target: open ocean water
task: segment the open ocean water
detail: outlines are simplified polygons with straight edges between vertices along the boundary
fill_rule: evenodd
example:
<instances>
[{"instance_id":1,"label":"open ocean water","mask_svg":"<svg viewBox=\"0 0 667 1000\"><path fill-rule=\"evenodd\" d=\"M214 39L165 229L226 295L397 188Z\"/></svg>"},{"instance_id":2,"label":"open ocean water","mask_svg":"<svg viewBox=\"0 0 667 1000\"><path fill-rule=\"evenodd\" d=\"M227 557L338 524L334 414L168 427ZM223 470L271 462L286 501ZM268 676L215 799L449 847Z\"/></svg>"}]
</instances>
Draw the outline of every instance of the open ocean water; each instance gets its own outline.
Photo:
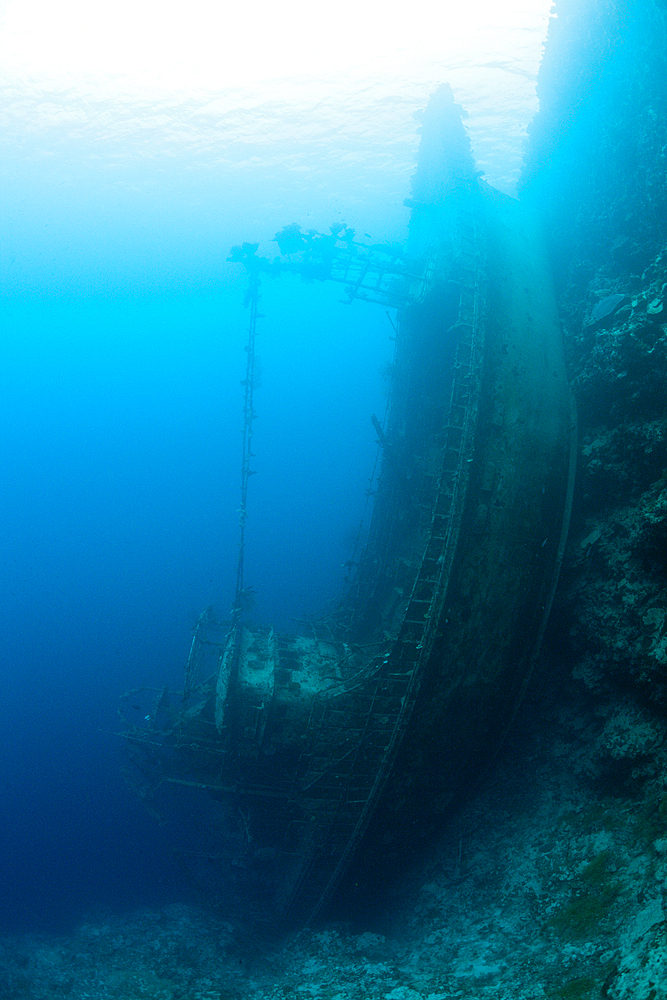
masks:
<instances>
[{"instance_id":1,"label":"open ocean water","mask_svg":"<svg viewBox=\"0 0 667 1000\"><path fill-rule=\"evenodd\" d=\"M488 182L511 193L518 177L527 126L536 109L535 82L550 3L470 4L468 22L448 3L435 15L428 4L342 4L317 19L307 4L259 5L222 17L209 5L50 5L11 0L0 7L2 107L0 453L1 586L0 751L0 932L67 929L91 913L189 899L173 853L188 840L188 820L177 812L160 827L123 783L117 709L120 694L136 686L180 683L196 616L210 604L224 617L233 597L238 538L246 278L227 258L232 244L258 242L262 254L278 253L270 238L287 223L323 231L342 221L375 242L404 240L419 128L415 115L441 83L449 82L465 110L476 159ZM255 469L250 486L245 579L256 593L252 619L285 630L339 596L377 451L370 415L384 412L393 330L382 306L342 303L340 286L264 278L257 350L262 375L256 392Z\"/></svg>"}]
</instances>

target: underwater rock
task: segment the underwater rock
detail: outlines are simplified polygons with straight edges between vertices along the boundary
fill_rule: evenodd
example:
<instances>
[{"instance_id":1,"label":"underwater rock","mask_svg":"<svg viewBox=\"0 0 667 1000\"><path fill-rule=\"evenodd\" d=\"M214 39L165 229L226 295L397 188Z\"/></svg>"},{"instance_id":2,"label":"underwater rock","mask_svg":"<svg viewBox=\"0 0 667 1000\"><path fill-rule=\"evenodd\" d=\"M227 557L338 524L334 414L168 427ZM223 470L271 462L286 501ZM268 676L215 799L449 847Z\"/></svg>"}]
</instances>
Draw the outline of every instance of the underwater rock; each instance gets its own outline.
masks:
<instances>
[{"instance_id":1,"label":"underwater rock","mask_svg":"<svg viewBox=\"0 0 667 1000\"><path fill-rule=\"evenodd\" d=\"M663 540L667 535L667 491L662 485L652 485L632 504L615 505L586 519L575 531L571 543L559 612L568 623L569 645L576 659L574 674L599 696L614 698L619 691L631 689L656 706L667 706L667 589L665 585L667 561Z\"/></svg>"},{"instance_id":2,"label":"underwater rock","mask_svg":"<svg viewBox=\"0 0 667 1000\"><path fill-rule=\"evenodd\" d=\"M603 728L591 743L589 752L582 759L581 771L604 793L617 796L624 795L631 798L640 796L644 783L657 775L664 764L664 755L658 753L665 743L667 728L663 720L658 719L631 702L619 702L599 710L599 714L606 715Z\"/></svg>"}]
</instances>

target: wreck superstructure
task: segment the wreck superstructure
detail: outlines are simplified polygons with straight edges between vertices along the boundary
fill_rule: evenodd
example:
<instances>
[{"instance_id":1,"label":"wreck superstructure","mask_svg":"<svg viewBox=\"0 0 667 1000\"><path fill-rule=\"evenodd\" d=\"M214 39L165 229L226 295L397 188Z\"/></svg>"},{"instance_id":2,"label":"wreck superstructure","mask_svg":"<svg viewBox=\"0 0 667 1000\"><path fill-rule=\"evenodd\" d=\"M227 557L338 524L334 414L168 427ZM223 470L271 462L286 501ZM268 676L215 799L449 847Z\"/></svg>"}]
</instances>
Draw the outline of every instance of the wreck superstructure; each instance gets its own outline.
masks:
<instances>
[{"instance_id":1,"label":"wreck superstructure","mask_svg":"<svg viewBox=\"0 0 667 1000\"><path fill-rule=\"evenodd\" d=\"M398 306L397 341L388 419L381 435L383 459L370 533L357 571L335 614L311 626L307 635L288 636L235 619L225 627L203 614L194 634L183 694L161 695L144 725L127 731L128 747L145 796L151 796L166 783L202 788L220 803L216 882L232 908L261 920L303 922L322 912L361 843L372 844L371 820L382 824L386 849L398 851L410 838L417 817L425 829L434 824L498 744L511 721L529 677L549 610L565 542L573 477L573 416L553 295L535 232L518 204L484 185L476 174L459 112L445 87L434 96L424 116L420 162L413 181L412 218L405 262L386 254L381 273L371 256L336 273L358 270L350 286L364 296ZM297 233L286 249L300 251Z\"/></svg>"}]
</instances>

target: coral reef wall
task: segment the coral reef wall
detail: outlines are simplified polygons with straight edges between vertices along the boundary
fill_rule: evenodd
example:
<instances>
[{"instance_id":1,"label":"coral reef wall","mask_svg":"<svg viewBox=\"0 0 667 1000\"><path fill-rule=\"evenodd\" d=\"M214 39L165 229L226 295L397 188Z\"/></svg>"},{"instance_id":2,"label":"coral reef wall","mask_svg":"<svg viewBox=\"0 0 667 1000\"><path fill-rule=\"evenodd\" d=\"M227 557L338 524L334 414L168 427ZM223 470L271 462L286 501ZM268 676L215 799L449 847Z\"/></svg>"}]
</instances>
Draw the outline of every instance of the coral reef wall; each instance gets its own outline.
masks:
<instances>
[{"instance_id":1,"label":"coral reef wall","mask_svg":"<svg viewBox=\"0 0 667 1000\"><path fill-rule=\"evenodd\" d=\"M578 404L580 424L578 484L569 550L554 620L560 632L570 634L567 646L575 674L594 695L612 703L622 697L660 714L667 704L667 4L646 0L559 0L550 29L538 86L541 108L532 128L521 197L537 202L544 214L556 274L570 376Z\"/></svg>"}]
</instances>

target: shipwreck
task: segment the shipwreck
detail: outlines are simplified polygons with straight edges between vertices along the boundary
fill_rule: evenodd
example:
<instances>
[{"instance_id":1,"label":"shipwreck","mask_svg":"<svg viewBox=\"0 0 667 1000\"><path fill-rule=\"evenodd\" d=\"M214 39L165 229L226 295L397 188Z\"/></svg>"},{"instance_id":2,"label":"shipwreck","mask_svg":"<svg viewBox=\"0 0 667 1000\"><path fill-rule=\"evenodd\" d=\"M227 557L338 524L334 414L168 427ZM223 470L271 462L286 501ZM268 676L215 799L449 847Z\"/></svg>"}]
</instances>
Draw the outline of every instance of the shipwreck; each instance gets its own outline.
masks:
<instances>
[{"instance_id":1,"label":"shipwreck","mask_svg":"<svg viewBox=\"0 0 667 1000\"><path fill-rule=\"evenodd\" d=\"M306 924L326 909L349 866L374 856L391 865L417 838L437 829L452 806L501 743L527 687L547 621L565 545L574 476L574 412L562 355L561 334L550 277L537 226L518 202L490 188L478 177L459 110L448 87L436 92L423 114L420 153L412 185L410 229L406 247L366 247L344 226L320 236L289 225L276 237L281 253L274 262L260 257L251 243L234 249L231 257L248 269L251 318L245 407L243 492L251 472L253 319L259 278L286 269L344 284L349 298L364 297L396 310L396 348L387 421L375 423L383 457L371 525L363 552L335 612L290 636L245 621L242 553L237 574L236 600L228 623L203 613L193 636L182 693L158 692L142 724L127 725L124 733L134 782L148 802L168 785L199 789L215 801L217 811L205 875L230 911L272 924Z\"/></svg>"}]
</instances>

